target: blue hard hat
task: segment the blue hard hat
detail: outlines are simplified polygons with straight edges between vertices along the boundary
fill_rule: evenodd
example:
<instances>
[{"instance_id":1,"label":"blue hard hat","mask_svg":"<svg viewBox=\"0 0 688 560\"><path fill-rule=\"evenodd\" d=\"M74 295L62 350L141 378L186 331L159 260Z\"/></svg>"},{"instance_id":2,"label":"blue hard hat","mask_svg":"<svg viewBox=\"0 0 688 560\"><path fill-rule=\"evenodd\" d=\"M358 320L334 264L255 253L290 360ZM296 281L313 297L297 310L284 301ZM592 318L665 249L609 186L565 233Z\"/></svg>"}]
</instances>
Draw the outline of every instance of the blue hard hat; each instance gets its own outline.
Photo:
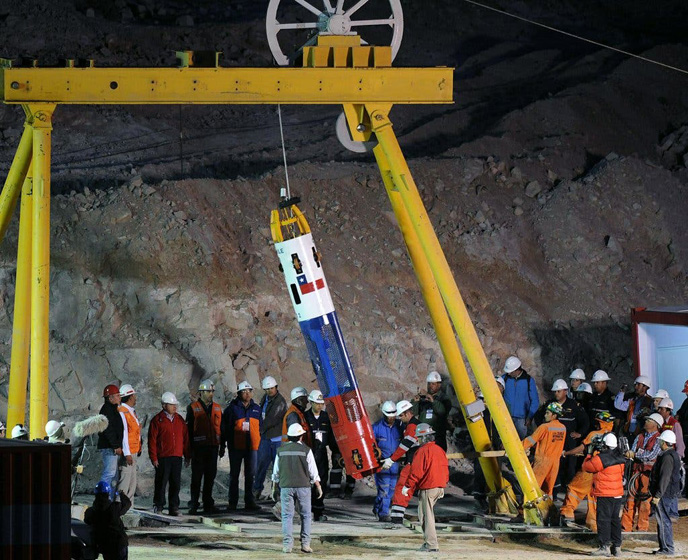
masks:
<instances>
[{"instance_id":1,"label":"blue hard hat","mask_svg":"<svg viewBox=\"0 0 688 560\"><path fill-rule=\"evenodd\" d=\"M111 492L111 488L110 484L104 481L99 481L95 488L95 494L110 494Z\"/></svg>"}]
</instances>

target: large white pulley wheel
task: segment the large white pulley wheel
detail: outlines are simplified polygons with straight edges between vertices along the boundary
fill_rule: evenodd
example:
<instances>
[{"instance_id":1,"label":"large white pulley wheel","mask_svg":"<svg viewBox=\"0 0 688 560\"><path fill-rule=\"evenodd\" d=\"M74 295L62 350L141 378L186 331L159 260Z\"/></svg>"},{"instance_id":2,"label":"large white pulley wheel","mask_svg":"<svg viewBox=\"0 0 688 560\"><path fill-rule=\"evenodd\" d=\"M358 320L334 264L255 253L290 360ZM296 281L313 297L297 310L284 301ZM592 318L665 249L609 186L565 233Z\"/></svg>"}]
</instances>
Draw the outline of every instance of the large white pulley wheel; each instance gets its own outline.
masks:
<instances>
[{"instance_id":1,"label":"large white pulley wheel","mask_svg":"<svg viewBox=\"0 0 688 560\"><path fill-rule=\"evenodd\" d=\"M356 153L363 153L372 152L378 141L356 141L352 139L344 111L339 116L336 122L336 135L340 143L347 149Z\"/></svg>"},{"instance_id":2,"label":"large white pulley wheel","mask_svg":"<svg viewBox=\"0 0 688 560\"><path fill-rule=\"evenodd\" d=\"M302 51L305 46L315 45L318 35L359 35L364 43L379 46L392 46L392 61L398 53L403 33L403 15L400 0L270 0L267 13L266 26L268 43L276 63L281 66L289 65Z\"/></svg>"}]
</instances>

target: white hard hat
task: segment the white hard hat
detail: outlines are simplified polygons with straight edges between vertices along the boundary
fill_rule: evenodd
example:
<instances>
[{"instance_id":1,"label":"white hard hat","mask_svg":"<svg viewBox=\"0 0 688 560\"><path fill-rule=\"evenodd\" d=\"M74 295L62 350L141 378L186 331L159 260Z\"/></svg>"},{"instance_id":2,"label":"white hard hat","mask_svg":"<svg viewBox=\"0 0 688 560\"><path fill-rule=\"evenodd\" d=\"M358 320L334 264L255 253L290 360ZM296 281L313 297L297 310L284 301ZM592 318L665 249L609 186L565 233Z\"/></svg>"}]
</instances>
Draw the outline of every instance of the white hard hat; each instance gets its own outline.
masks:
<instances>
[{"instance_id":1,"label":"white hard hat","mask_svg":"<svg viewBox=\"0 0 688 560\"><path fill-rule=\"evenodd\" d=\"M569 377L569 379L574 379L585 380L586 378L584 371L579 368L572 371Z\"/></svg>"},{"instance_id":2,"label":"white hard hat","mask_svg":"<svg viewBox=\"0 0 688 560\"><path fill-rule=\"evenodd\" d=\"M660 428L664 425L664 420L662 416L660 414L656 413L652 413L645 419L654 421Z\"/></svg>"},{"instance_id":3,"label":"white hard hat","mask_svg":"<svg viewBox=\"0 0 688 560\"><path fill-rule=\"evenodd\" d=\"M669 398L663 398L658 405L658 409L660 407L670 409L668 410L673 410L674 406L674 405L673 401Z\"/></svg>"},{"instance_id":4,"label":"white hard hat","mask_svg":"<svg viewBox=\"0 0 688 560\"><path fill-rule=\"evenodd\" d=\"M609 381L611 380L606 371L600 369L600 370L595 371L593 375L591 380L593 383L596 382Z\"/></svg>"},{"instance_id":5,"label":"white hard hat","mask_svg":"<svg viewBox=\"0 0 688 560\"><path fill-rule=\"evenodd\" d=\"M504 372L506 373L510 373L516 370L522 366L521 362L519 358L515 356L511 356L505 361Z\"/></svg>"},{"instance_id":6,"label":"white hard hat","mask_svg":"<svg viewBox=\"0 0 688 560\"><path fill-rule=\"evenodd\" d=\"M11 438L13 439L17 439L28 435L28 431L22 424L18 424L13 427L13 428L11 432Z\"/></svg>"},{"instance_id":7,"label":"white hard hat","mask_svg":"<svg viewBox=\"0 0 688 560\"><path fill-rule=\"evenodd\" d=\"M434 434L436 433L429 424L425 423L421 423L416 426L416 430L415 435L417 438Z\"/></svg>"},{"instance_id":8,"label":"white hard hat","mask_svg":"<svg viewBox=\"0 0 688 560\"><path fill-rule=\"evenodd\" d=\"M163 393L161 400L163 404L177 405L180 403L179 402L174 394L174 393L168 391L168 392Z\"/></svg>"},{"instance_id":9,"label":"white hard hat","mask_svg":"<svg viewBox=\"0 0 688 560\"><path fill-rule=\"evenodd\" d=\"M644 375L639 375L641 376L636 377L634 381L634 383L639 383L645 385L649 389L651 386L651 382L649 377Z\"/></svg>"},{"instance_id":10,"label":"white hard hat","mask_svg":"<svg viewBox=\"0 0 688 560\"><path fill-rule=\"evenodd\" d=\"M311 392L308 397L308 401L319 404L324 404L324 399L321 391L316 389L316 390L311 391Z\"/></svg>"},{"instance_id":11,"label":"white hard hat","mask_svg":"<svg viewBox=\"0 0 688 560\"><path fill-rule=\"evenodd\" d=\"M53 437L64 427L64 423L53 420L49 420L45 426L45 432L48 437Z\"/></svg>"},{"instance_id":12,"label":"white hard hat","mask_svg":"<svg viewBox=\"0 0 688 560\"><path fill-rule=\"evenodd\" d=\"M582 382L576 390L578 392L585 392L590 394L594 393L593 392L592 388L589 383L586 382Z\"/></svg>"},{"instance_id":13,"label":"white hard hat","mask_svg":"<svg viewBox=\"0 0 688 560\"><path fill-rule=\"evenodd\" d=\"M276 380L274 377L270 376L266 376L262 381L261 386L263 390L265 390L276 387L278 385Z\"/></svg>"},{"instance_id":14,"label":"white hard hat","mask_svg":"<svg viewBox=\"0 0 688 560\"><path fill-rule=\"evenodd\" d=\"M120 387L120 396L123 397L129 396L135 394L136 392L132 386L133 385L127 384L125 384Z\"/></svg>"},{"instance_id":15,"label":"white hard hat","mask_svg":"<svg viewBox=\"0 0 688 560\"><path fill-rule=\"evenodd\" d=\"M287 436L292 437L296 437L302 435L306 433L302 426L298 423L292 423L288 428L287 432Z\"/></svg>"},{"instance_id":16,"label":"white hard hat","mask_svg":"<svg viewBox=\"0 0 688 560\"><path fill-rule=\"evenodd\" d=\"M663 389L659 389L654 395L653 399L668 399L669 395L667 391Z\"/></svg>"},{"instance_id":17,"label":"white hard hat","mask_svg":"<svg viewBox=\"0 0 688 560\"><path fill-rule=\"evenodd\" d=\"M407 400L402 400L397 403L396 408L396 415L398 416L412 408L412 404Z\"/></svg>"},{"instance_id":18,"label":"white hard hat","mask_svg":"<svg viewBox=\"0 0 688 560\"><path fill-rule=\"evenodd\" d=\"M290 399L292 401L300 397L305 397L309 396L307 390L303 387L295 387L295 388L291 390Z\"/></svg>"},{"instance_id":19,"label":"white hard hat","mask_svg":"<svg viewBox=\"0 0 688 560\"><path fill-rule=\"evenodd\" d=\"M555 380L552 386L551 391L566 390L568 389L567 383L562 379L559 379Z\"/></svg>"},{"instance_id":20,"label":"white hard hat","mask_svg":"<svg viewBox=\"0 0 688 560\"><path fill-rule=\"evenodd\" d=\"M495 378L496 382L502 386L504 389L505 387L505 383L504 379L500 376Z\"/></svg>"},{"instance_id":21,"label":"white hard hat","mask_svg":"<svg viewBox=\"0 0 688 560\"><path fill-rule=\"evenodd\" d=\"M396 405L393 401L389 400L387 401L386 401L382 404L381 409L384 415L389 417L396 416Z\"/></svg>"},{"instance_id":22,"label":"white hard hat","mask_svg":"<svg viewBox=\"0 0 688 560\"><path fill-rule=\"evenodd\" d=\"M238 384L237 392L240 392L246 390L253 390L253 388L249 382L247 381L242 381L242 382Z\"/></svg>"},{"instance_id":23,"label":"white hard hat","mask_svg":"<svg viewBox=\"0 0 688 560\"><path fill-rule=\"evenodd\" d=\"M201 391L213 391L215 390L215 386L212 380L208 379L207 379L200 382L198 390Z\"/></svg>"},{"instance_id":24,"label":"white hard hat","mask_svg":"<svg viewBox=\"0 0 688 560\"><path fill-rule=\"evenodd\" d=\"M671 430L664 430L660 435L658 439L664 441L669 444L674 445L675 445L677 441L676 434Z\"/></svg>"},{"instance_id":25,"label":"white hard hat","mask_svg":"<svg viewBox=\"0 0 688 560\"><path fill-rule=\"evenodd\" d=\"M426 380L426 382L431 383L441 382L442 380L441 375L436 371L432 371L427 375Z\"/></svg>"},{"instance_id":26,"label":"white hard hat","mask_svg":"<svg viewBox=\"0 0 688 560\"><path fill-rule=\"evenodd\" d=\"M614 449L618 447L618 441L616 435L612 433L608 433L604 435L603 439L603 443L610 449Z\"/></svg>"}]
</instances>

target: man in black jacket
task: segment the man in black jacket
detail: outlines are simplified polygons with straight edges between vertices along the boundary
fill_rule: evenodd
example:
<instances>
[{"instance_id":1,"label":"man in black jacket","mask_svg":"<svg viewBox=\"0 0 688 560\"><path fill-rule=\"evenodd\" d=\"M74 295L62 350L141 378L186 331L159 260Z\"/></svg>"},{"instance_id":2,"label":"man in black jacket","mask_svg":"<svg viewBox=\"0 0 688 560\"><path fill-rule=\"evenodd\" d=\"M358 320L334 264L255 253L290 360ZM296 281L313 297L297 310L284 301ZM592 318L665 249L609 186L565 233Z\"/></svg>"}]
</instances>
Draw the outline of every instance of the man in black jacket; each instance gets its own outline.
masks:
<instances>
[{"instance_id":1,"label":"man in black jacket","mask_svg":"<svg viewBox=\"0 0 688 560\"><path fill-rule=\"evenodd\" d=\"M319 497L316 492L311 492L312 504L312 510L314 521L328 521L324 511L324 494L329 472L328 446L334 455L338 452L329 415L324 409L325 403L322 393L317 389L310 392L308 399L312 407L305 413L312 435L313 453L321 483L323 491Z\"/></svg>"},{"instance_id":2,"label":"man in black jacket","mask_svg":"<svg viewBox=\"0 0 688 560\"><path fill-rule=\"evenodd\" d=\"M114 383L106 386L103 393L104 402L99 413L108 419L108 427L99 434L97 447L103 459L103 469L100 481L108 484L110 488L110 499L114 499L114 491L117 486L118 472L118 460L122 453L124 427L122 418L118 410L121 400L119 388Z\"/></svg>"},{"instance_id":3,"label":"man in black jacket","mask_svg":"<svg viewBox=\"0 0 688 560\"><path fill-rule=\"evenodd\" d=\"M608 388L608 383L610 379L607 373L603 370L597 370L593 375L591 381L593 388L593 393L588 403L588 407L591 426L598 413L603 412L607 412L612 416L617 417L618 412L614 404L614 396Z\"/></svg>"},{"instance_id":4,"label":"man in black jacket","mask_svg":"<svg viewBox=\"0 0 688 560\"><path fill-rule=\"evenodd\" d=\"M110 499L111 488L108 484L100 481L95 488L95 497L93 505L84 512L84 522L92 527L94 540L98 552L102 555L104 560L128 560L128 539L121 518L131 507L131 502L125 493L116 493L119 499L114 501Z\"/></svg>"},{"instance_id":5,"label":"man in black jacket","mask_svg":"<svg viewBox=\"0 0 688 560\"><path fill-rule=\"evenodd\" d=\"M263 491L265 478L270 466L274 462L275 456L282 440L282 422L287 409L286 401L279 391L276 379L271 376L267 376L262 380L261 387L265 392L259 404L261 409L260 442L257 457L257 464L253 487L255 499L259 500Z\"/></svg>"},{"instance_id":6,"label":"man in black jacket","mask_svg":"<svg viewBox=\"0 0 688 560\"><path fill-rule=\"evenodd\" d=\"M652 497L651 502L657 522L657 533L660 548L653 554L674 556L673 530L670 515L672 501L678 498L680 487L680 459L675 449L676 439L675 433L669 429L660 434L658 439L661 450L653 467L650 476L649 490Z\"/></svg>"}]
</instances>

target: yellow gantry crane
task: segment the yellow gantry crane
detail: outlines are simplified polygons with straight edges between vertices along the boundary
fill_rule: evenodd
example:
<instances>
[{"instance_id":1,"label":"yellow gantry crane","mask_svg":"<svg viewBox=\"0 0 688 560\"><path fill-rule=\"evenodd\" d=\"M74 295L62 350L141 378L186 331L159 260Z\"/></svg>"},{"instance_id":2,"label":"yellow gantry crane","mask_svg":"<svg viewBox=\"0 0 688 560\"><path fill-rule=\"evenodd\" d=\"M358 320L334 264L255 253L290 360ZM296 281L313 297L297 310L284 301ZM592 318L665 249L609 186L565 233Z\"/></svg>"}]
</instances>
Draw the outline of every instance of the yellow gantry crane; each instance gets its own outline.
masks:
<instances>
[{"instance_id":1,"label":"yellow gantry crane","mask_svg":"<svg viewBox=\"0 0 688 560\"><path fill-rule=\"evenodd\" d=\"M325 0L325 11L318 18L317 29L328 31L313 38L301 50L302 67L268 68L220 68L219 53L178 52L179 68L97 68L90 62L78 68L71 60L62 68L14 67L9 59L0 60L0 98L3 103L21 105L25 113L24 130L0 197L0 239L4 236L21 193L17 268L7 425L11 427L25 420L27 378L30 369L30 438L42 437L48 413L49 363L50 172L52 115L59 104L342 104L351 141L362 146L377 142L373 151L427 306L476 451L480 453L491 451L491 443L481 415L470 412L477 400L459 347L460 342L497 428L524 495L523 511L525 522L542 526L552 510L552 499L541 492L453 276L393 130L389 114L394 104L436 104L453 102L453 68L397 68L390 66L399 42L395 33L391 46L368 46L352 30L340 0L334 5ZM502 477L496 458L488 453L479 458L490 490L491 506L499 513L516 514L517 506L512 486ZM279 24L269 21L275 30L303 28L304 24ZM397 13L390 19L397 27L401 16Z\"/></svg>"}]
</instances>

